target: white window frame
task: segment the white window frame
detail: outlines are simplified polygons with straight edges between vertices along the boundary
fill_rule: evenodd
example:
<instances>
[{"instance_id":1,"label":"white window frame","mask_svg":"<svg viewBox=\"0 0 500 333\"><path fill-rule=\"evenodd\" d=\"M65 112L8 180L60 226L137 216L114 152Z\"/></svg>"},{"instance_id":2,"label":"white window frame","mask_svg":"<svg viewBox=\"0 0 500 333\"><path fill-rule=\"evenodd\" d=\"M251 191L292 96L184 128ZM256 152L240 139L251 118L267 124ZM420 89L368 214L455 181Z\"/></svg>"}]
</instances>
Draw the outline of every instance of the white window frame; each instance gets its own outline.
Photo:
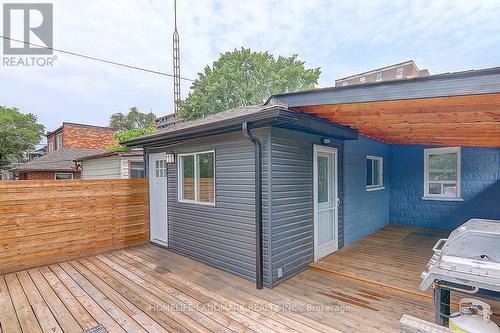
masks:
<instances>
[{"instance_id":1,"label":"white window frame","mask_svg":"<svg viewBox=\"0 0 500 333\"><path fill-rule=\"evenodd\" d=\"M381 71L377 72L376 73L376 82L384 81L383 80L383 72ZM380 79L379 77L380 75Z\"/></svg>"},{"instance_id":2,"label":"white window frame","mask_svg":"<svg viewBox=\"0 0 500 333\"><path fill-rule=\"evenodd\" d=\"M343 81L341 85L342 86L348 86L348 81Z\"/></svg>"},{"instance_id":3,"label":"white window frame","mask_svg":"<svg viewBox=\"0 0 500 333\"><path fill-rule=\"evenodd\" d=\"M361 84L366 83L366 76L362 76L361 78L360 76L360 82Z\"/></svg>"},{"instance_id":4,"label":"white window frame","mask_svg":"<svg viewBox=\"0 0 500 333\"><path fill-rule=\"evenodd\" d=\"M378 175L381 182L381 184L373 185L366 185L366 191L373 191L385 189L383 175L383 157L377 156L367 155L366 159L368 160L377 161L379 162L379 166ZM372 168L372 178L373 176L373 166Z\"/></svg>"},{"instance_id":5,"label":"white window frame","mask_svg":"<svg viewBox=\"0 0 500 333\"><path fill-rule=\"evenodd\" d=\"M461 147L446 147L444 148L428 148L424 149L424 194L422 197L423 200L429 200L452 201L463 201L461 194ZM452 154L450 153L455 153L457 156L457 165L456 169L457 177L456 183L457 187L457 196L455 197L444 196L440 194L429 194L429 155Z\"/></svg>"},{"instance_id":6,"label":"white window frame","mask_svg":"<svg viewBox=\"0 0 500 333\"><path fill-rule=\"evenodd\" d=\"M216 155L215 150L210 150L208 151L203 151L199 152L187 153L178 154L177 162L177 177L178 199L178 203L187 203L214 207L216 204L216 168L215 170L216 162ZM214 203L207 202L203 202L199 201L199 168L196 155L207 154L212 152L214 161L213 165L214 169L213 171L214 177ZM194 200L184 199L182 198L183 188L183 182L182 165L183 161L182 157L186 156L194 156L194 186L195 198Z\"/></svg>"},{"instance_id":7,"label":"white window frame","mask_svg":"<svg viewBox=\"0 0 500 333\"><path fill-rule=\"evenodd\" d=\"M403 78L404 74L404 68L403 66L399 66L398 68L397 66L396 73L396 78L398 79Z\"/></svg>"},{"instance_id":8,"label":"white window frame","mask_svg":"<svg viewBox=\"0 0 500 333\"><path fill-rule=\"evenodd\" d=\"M61 175L61 174L65 175L69 175L71 176L69 180L74 180L73 179L73 173L61 172L56 172L54 175L54 180L67 180L69 179L57 179L57 175Z\"/></svg>"},{"instance_id":9,"label":"white window frame","mask_svg":"<svg viewBox=\"0 0 500 333\"><path fill-rule=\"evenodd\" d=\"M48 153L50 153L54 151L54 147L53 143L49 140L47 145L48 151Z\"/></svg>"},{"instance_id":10,"label":"white window frame","mask_svg":"<svg viewBox=\"0 0 500 333\"><path fill-rule=\"evenodd\" d=\"M55 135L55 150L57 150L61 148L62 148L63 140L62 133L59 133Z\"/></svg>"}]
</instances>

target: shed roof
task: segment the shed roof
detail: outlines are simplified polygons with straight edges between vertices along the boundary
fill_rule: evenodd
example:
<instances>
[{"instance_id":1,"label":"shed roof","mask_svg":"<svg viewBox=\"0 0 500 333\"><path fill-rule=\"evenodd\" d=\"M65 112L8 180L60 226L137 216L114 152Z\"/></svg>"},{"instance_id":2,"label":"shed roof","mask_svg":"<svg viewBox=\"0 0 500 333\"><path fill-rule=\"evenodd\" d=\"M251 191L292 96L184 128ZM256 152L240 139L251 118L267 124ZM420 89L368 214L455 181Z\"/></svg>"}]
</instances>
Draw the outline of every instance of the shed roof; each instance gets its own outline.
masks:
<instances>
[{"instance_id":1,"label":"shed roof","mask_svg":"<svg viewBox=\"0 0 500 333\"><path fill-rule=\"evenodd\" d=\"M154 133L136 138L123 143L128 146L145 146L180 141L197 137L226 133L241 130L243 122L249 122L251 128L255 128L269 125L320 134L345 139L357 139L357 133L353 130L347 127L335 124L301 113L288 110L279 106L274 105L272 106L256 106L240 107L219 113L196 120L178 123L171 126L159 129Z\"/></svg>"},{"instance_id":2,"label":"shed roof","mask_svg":"<svg viewBox=\"0 0 500 333\"><path fill-rule=\"evenodd\" d=\"M21 172L42 171L75 171L74 164L74 160L86 156L104 152L100 149L78 148L61 148L46 155L40 157L31 161L14 166L12 170Z\"/></svg>"}]
</instances>

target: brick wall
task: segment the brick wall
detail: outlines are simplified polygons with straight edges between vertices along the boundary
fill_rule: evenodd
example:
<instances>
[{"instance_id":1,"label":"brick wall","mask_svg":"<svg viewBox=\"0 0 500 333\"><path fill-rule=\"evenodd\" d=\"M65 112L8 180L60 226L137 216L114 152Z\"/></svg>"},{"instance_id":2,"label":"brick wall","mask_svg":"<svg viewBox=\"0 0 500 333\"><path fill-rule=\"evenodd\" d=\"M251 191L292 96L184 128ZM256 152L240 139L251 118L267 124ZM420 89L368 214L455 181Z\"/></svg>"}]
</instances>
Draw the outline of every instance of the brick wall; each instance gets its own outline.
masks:
<instances>
[{"instance_id":1,"label":"brick wall","mask_svg":"<svg viewBox=\"0 0 500 333\"><path fill-rule=\"evenodd\" d=\"M464 147L461 148L461 193L464 201L431 201L422 199L424 188L424 150L425 146L411 145L392 145L391 150L391 190L390 223L413 225L448 230L454 229L471 218L475 217L479 218L500 219L500 149Z\"/></svg>"},{"instance_id":2,"label":"brick wall","mask_svg":"<svg viewBox=\"0 0 500 333\"><path fill-rule=\"evenodd\" d=\"M63 147L84 148L104 148L111 145L115 144L114 135L114 131L110 129L106 128L93 127L89 126L79 126L71 124L65 124L63 130Z\"/></svg>"},{"instance_id":3,"label":"brick wall","mask_svg":"<svg viewBox=\"0 0 500 333\"><path fill-rule=\"evenodd\" d=\"M54 180L55 178L55 172L51 171L36 171L32 172L20 173L19 178L21 180ZM80 179L81 177L81 173L79 172L73 172L73 179Z\"/></svg>"},{"instance_id":4,"label":"brick wall","mask_svg":"<svg viewBox=\"0 0 500 333\"><path fill-rule=\"evenodd\" d=\"M386 144L360 135L358 140L347 140L344 144L344 232L345 245L347 245L386 225L389 221L390 191L391 185L389 173L390 159L390 147ZM377 156L383 158L383 183L385 189L370 191L366 191L367 165L367 155Z\"/></svg>"},{"instance_id":5,"label":"brick wall","mask_svg":"<svg viewBox=\"0 0 500 333\"><path fill-rule=\"evenodd\" d=\"M74 124L68 123L64 123L62 128L63 138L62 146L68 148L91 148L102 149L115 144L114 135L114 130L108 128ZM51 142L55 150L55 136L62 131L56 131L47 136L47 142Z\"/></svg>"}]
</instances>

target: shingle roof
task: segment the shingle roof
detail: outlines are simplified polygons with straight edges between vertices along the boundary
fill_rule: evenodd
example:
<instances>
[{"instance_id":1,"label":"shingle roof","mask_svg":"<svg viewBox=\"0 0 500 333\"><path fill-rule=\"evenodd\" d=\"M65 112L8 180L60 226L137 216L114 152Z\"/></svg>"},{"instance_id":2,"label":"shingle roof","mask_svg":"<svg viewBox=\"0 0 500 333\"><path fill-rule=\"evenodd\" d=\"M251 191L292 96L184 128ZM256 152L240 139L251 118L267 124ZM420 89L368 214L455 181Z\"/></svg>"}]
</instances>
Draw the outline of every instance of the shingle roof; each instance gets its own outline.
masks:
<instances>
[{"instance_id":1,"label":"shingle roof","mask_svg":"<svg viewBox=\"0 0 500 333\"><path fill-rule=\"evenodd\" d=\"M261 106L244 106L236 108L221 112L199 119L191 121L180 122L170 126L163 128L158 129L157 131L151 134L146 135L139 137L141 139L159 136L169 133L181 132L189 128L199 128L201 129L205 126L223 121L228 119L232 119L253 114L260 112L264 108ZM134 139L130 141L134 141Z\"/></svg>"},{"instance_id":2,"label":"shingle roof","mask_svg":"<svg viewBox=\"0 0 500 333\"><path fill-rule=\"evenodd\" d=\"M29 162L16 165L12 170L25 172L34 171L74 171L74 160L85 156L94 155L105 151L100 149L80 148L62 148Z\"/></svg>"},{"instance_id":3,"label":"shingle roof","mask_svg":"<svg viewBox=\"0 0 500 333\"><path fill-rule=\"evenodd\" d=\"M262 107L263 106L256 105L252 106L238 107L226 111L220 112L197 120L175 123L177 124L164 128L160 129L153 134L162 133L166 133L193 127L206 125L217 122L238 117L244 115L246 115L261 111Z\"/></svg>"},{"instance_id":4,"label":"shingle roof","mask_svg":"<svg viewBox=\"0 0 500 333\"><path fill-rule=\"evenodd\" d=\"M91 155L86 156L75 159L76 162L80 162L80 161L96 159L109 157L114 156L126 157L143 156L143 151L141 150L133 150L129 151L123 151L105 152L101 152L97 154Z\"/></svg>"},{"instance_id":5,"label":"shingle roof","mask_svg":"<svg viewBox=\"0 0 500 333\"><path fill-rule=\"evenodd\" d=\"M219 113L197 120L179 123L165 128L160 129L154 133L147 135L138 137L121 143L131 147L146 147L161 144L169 144L180 141L193 139L199 137L241 131L243 123L250 123L250 127L253 129L266 126L273 126L322 135L326 135L348 140L357 138L357 133L349 128L342 126L314 117L302 113L289 110L278 105L254 106L240 107Z\"/></svg>"}]
</instances>

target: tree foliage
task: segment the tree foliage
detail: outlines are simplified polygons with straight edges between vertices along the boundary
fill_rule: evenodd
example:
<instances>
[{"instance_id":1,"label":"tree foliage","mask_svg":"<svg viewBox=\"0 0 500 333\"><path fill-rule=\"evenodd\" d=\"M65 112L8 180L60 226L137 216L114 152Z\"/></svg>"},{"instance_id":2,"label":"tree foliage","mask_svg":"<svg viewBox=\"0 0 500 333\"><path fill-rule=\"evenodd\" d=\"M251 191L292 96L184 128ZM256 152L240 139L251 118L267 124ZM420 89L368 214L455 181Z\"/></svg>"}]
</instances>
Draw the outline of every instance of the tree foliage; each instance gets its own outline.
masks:
<instances>
[{"instance_id":1,"label":"tree foliage","mask_svg":"<svg viewBox=\"0 0 500 333\"><path fill-rule=\"evenodd\" d=\"M273 94L304 90L314 88L318 81L321 72L319 68L306 70L304 62L297 59L297 55L286 57L280 56L276 58L268 52L253 52L249 49L241 48L242 49L224 53L210 66L206 66L192 85L192 89L187 98L181 102L180 117L185 120L197 119L236 107L260 104Z\"/></svg>"},{"instance_id":2,"label":"tree foliage","mask_svg":"<svg viewBox=\"0 0 500 333\"><path fill-rule=\"evenodd\" d=\"M16 108L11 108L0 106L0 166L8 165L21 159L25 152L35 148L35 145L39 143L44 134L45 127L37 122L37 117L32 114L23 114Z\"/></svg>"},{"instance_id":3,"label":"tree foliage","mask_svg":"<svg viewBox=\"0 0 500 333\"><path fill-rule=\"evenodd\" d=\"M156 117L155 113L143 113L139 111L137 107L131 107L128 113L126 114L120 112L111 114L110 117L109 126L114 129L122 131L139 129L140 128L147 128L151 127Z\"/></svg>"},{"instance_id":4,"label":"tree foliage","mask_svg":"<svg viewBox=\"0 0 500 333\"><path fill-rule=\"evenodd\" d=\"M111 152L114 151L127 151L131 148L121 145L121 143L140 136L150 134L156 131L156 127L148 127L146 128L138 128L133 130L129 130L119 131L114 134L115 141L118 143L114 145L106 147L106 150Z\"/></svg>"}]
</instances>

